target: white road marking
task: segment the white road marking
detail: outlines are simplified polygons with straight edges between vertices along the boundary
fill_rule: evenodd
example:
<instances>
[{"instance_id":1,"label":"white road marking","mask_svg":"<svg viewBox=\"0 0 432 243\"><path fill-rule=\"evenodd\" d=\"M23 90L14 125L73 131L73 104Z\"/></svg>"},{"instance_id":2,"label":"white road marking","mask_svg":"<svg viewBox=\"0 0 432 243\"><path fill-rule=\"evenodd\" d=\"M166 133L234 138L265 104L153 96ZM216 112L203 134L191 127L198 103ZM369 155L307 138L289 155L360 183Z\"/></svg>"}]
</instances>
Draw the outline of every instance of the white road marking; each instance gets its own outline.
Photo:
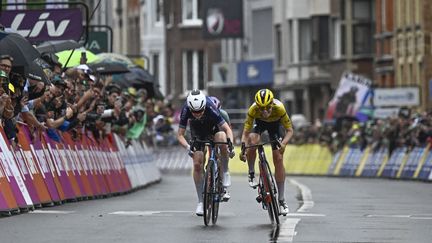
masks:
<instances>
[{"instance_id":1,"label":"white road marking","mask_svg":"<svg viewBox=\"0 0 432 243\"><path fill-rule=\"evenodd\" d=\"M41 214L70 214L76 212L74 211L68 211L52 210L35 210L28 213Z\"/></svg>"},{"instance_id":2,"label":"white road marking","mask_svg":"<svg viewBox=\"0 0 432 243\"><path fill-rule=\"evenodd\" d=\"M412 216L409 218L414 219L428 220L432 220L432 217L430 216Z\"/></svg>"},{"instance_id":3,"label":"white road marking","mask_svg":"<svg viewBox=\"0 0 432 243\"><path fill-rule=\"evenodd\" d=\"M323 214L319 214L307 213L289 213L285 216L290 217L290 216L297 217L324 217L327 215Z\"/></svg>"},{"instance_id":4,"label":"white road marking","mask_svg":"<svg viewBox=\"0 0 432 243\"><path fill-rule=\"evenodd\" d=\"M290 179L289 182L299 188L302 196L303 204L297 211L298 212L306 212L314 206L314 202L312 199L312 193L310 189L305 185L300 183L297 181L293 179Z\"/></svg>"},{"instance_id":5,"label":"white road marking","mask_svg":"<svg viewBox=\"0 0 432 243\"><path fill-rule=\"evenodd\" d=\"M174 214L191 214L195 215L195 212L189 211L115 211L117 212L108 213L111 215L115 215L134 216L171 216ZM235 216L235 214L231 212L221 212L220 211L219 216Z\"/></svg>"},{"instance_id":6,"label":"white road marking","mask_svg":"<svg viewBox=\"0 0 432 243\"><path fill-rule=\"evenodd\" d=\"M413 219L428 220L432 220L432 216L430 215L383 215L373 214L371 215L365 215L366 217L371 218L406 218Z\"/></svg>"},{"instance_id":7,"label":"white road marking","mask_svg":"<svg viewBox=\"0 0 432 243\"><path fill-rule=\"evenodd\" d=\"M146 216L158 214L167 213L192 213L189 211L116 211L118 212L113 212L108 214L114 215L118 215L133 216Z\"/></svg>"},{"instance_id":8,"label":"white road marking","mask_svg":"<svg viewBox=\"0 0 432 243\"><path fill-rule=\"evenodd\" d=\"M410 218L410 215L384 215L372 214L370 215L366 215L366 217L373 218Z\"/></svg>"},{"instance_id":9,"label":"white road marking","mask_svg":"<svg viewBox=\"0 0 432 243\"><path fill-rule=\"evenodd\" d=\"M297 218L287 218L280 226L280 232L277 242L292 242L294 237L297 233L295 230L295 228L298 223L301 219Z\"/></svg>"}]
</instances>

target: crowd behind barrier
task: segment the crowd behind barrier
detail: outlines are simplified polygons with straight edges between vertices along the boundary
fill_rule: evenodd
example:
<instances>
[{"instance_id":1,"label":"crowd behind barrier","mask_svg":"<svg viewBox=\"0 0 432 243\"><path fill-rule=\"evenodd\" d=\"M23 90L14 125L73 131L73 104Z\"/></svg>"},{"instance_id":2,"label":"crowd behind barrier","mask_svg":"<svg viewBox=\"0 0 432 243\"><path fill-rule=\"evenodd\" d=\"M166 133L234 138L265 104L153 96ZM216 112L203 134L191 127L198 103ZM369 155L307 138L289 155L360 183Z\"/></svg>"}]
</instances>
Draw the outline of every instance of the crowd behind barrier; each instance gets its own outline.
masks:
<instances>
[{"instance_id":1,"label":"crowd behind barrier","mask_svg":"<svg viewBox=\"0 0 432 243\"><path fill-rule=\"evenodd\" d=\"M161 176L153 159L151 150L136 140L128 143L117 134L109 134L104 138L95 138L91 132L87 132L76 138L69 132L56 131L59 141L53 140L45 131L33 135L28 126L22 123L17 123L18 144L14 146L8 141L4 132L0 127L0 212L5 215L44 206L51 206L65 202L87 199L98 198L125 193L160 180Z\"/></svg>"}]
</instances>

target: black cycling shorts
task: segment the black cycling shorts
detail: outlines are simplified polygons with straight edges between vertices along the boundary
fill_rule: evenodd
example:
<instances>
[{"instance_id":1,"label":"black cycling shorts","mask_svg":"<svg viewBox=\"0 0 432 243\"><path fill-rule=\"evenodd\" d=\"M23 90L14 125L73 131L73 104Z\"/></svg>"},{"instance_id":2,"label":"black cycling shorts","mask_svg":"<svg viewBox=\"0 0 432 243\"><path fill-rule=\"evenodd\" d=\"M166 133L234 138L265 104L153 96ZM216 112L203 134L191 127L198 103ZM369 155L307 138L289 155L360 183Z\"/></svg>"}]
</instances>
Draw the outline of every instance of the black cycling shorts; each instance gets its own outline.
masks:
<instances>
[{"instance_id":1,"label":"black cycling shorts","mask_svg":"<svg viewBox=\"0 0 432 243\"><path fill-rule=\"evenodd\" d=\"M251 131L251 133L256 133L260 135L264 132L267 131L269 136L269 140L273 140L275 139L280 140L284 137L285 133L285 130L280 122L281 121L269 122L265 122L261 120L255 120L255 122ZM277 150L278 148L278 143L272 143L271 146L272 146L272 150Z\"/></svg>"},{"instance_id":2,"label":"black cycling shorts","mask_svg":"<svg viewBox=\"0 0 432 243\"><path fill-rule=\"evenodd\" d=\"M207 129L202 129L202 127L198 127L190 126L192 143L193 141L194 139L199 140L209 140L213 141L214 135L218 132L221 130L217 126L213 127L210 131ZM205 147L203 143L193 143L189 145L191 145L191 150L194 151L201 151L205 152Z\"/></svg>"}]
</instances>

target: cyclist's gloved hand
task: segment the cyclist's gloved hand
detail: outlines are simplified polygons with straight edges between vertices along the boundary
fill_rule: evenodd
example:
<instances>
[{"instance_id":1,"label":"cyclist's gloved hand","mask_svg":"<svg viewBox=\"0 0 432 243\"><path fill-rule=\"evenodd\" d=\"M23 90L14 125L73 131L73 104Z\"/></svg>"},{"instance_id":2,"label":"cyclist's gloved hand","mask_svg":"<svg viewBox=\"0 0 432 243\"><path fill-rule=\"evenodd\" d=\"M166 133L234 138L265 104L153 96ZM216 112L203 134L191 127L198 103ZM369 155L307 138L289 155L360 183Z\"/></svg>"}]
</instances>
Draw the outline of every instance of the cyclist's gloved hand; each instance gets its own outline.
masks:
<instances>
[{"instance_id":1,"label":"cyclist's gloved hand","mask_svg":"<svg viewBox=\"0 0 432 243\"><path fill-rule=\"evenodd\" d=\"M230 139L229 138L227 139L228 145L228 150L229 154L228 154L230 158L233 158L235 156L234 147Z\"/></svg>"},{"instance_id":2,"label":"cyclist's gloved hand","mask_svg":"<svg viewBox=\"0 0 432 243\"><path fill-rule=\"evenodd\" d=\"M286 146L287 145L281 142L279 144L279 151L280 153L284 153Z\"/></svg>"},{"instance_id":3,"label":"cyclist's gloved hand","mask_svg":"<svg viewBox=\"0 0 432 243\"><path fill-rule=\"evenodd\" d=\"M239 155L240 160L244 162L246 162L245 148L245 144L246 143L242 142L241 147L241 153Z\"/></svg>"},{"instance_id":4,"label":"cyclist's gloved hand","mask_svg":"<svg viewBox=\"0 0 432 243\"><path fill-rule=\"evenodd\" d=\"M193 157L194 151L191 150L191 146L189 144L187 148L188 154L190 157Z\"/></svg>"},{"instance_id":5,"label":"cyclist's gloved hand","mask_svg":"<svg viewBox=\"0 0 432 243\"><path fill-rule=\"evenodd\" d=\"M235 151L230 149L229 152L229 154L228 154L231 159L235 156Z\"/></svg>"}]
</instances>

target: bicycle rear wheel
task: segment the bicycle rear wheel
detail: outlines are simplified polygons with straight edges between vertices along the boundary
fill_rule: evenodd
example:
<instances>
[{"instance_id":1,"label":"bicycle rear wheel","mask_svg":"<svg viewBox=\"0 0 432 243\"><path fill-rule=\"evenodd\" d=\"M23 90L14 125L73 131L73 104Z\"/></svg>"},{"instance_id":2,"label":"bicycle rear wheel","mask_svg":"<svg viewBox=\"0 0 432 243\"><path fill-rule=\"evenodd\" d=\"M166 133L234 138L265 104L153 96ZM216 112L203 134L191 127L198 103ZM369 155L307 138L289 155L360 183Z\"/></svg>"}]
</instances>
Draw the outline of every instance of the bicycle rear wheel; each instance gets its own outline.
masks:
<instances>
[{"instance_id":1,"label":"bicycle rear wheel","mask_svg":"<svg viewBox=\"0 0 432 243\"><path fill-rule=\"evenodd\" d=\"M280 224L279 217L279 213L278 204L276 199L276 195L274 189L275 188L274 181L271 176L272 176L269 168L268 163L261 163L261 171L262 175L261 175L264 186L264 196L263 201L266 205L269 216L270 219L273 224L275 221L278 226Z\"/></svg>"},{"instance_id":2,"label":"bicycle rear wheel","mask_svg":"<svg viewBox=\"0 0 432 243\"><path fill-rule=\"evenodd\" d=\"M207 227L209 224L212 212L213 192L212 187L213 189L213 170L212 166L208 166L205 174L204 181L203 201L204 213L204 223Z\"/></svg>"}]
</instances>

